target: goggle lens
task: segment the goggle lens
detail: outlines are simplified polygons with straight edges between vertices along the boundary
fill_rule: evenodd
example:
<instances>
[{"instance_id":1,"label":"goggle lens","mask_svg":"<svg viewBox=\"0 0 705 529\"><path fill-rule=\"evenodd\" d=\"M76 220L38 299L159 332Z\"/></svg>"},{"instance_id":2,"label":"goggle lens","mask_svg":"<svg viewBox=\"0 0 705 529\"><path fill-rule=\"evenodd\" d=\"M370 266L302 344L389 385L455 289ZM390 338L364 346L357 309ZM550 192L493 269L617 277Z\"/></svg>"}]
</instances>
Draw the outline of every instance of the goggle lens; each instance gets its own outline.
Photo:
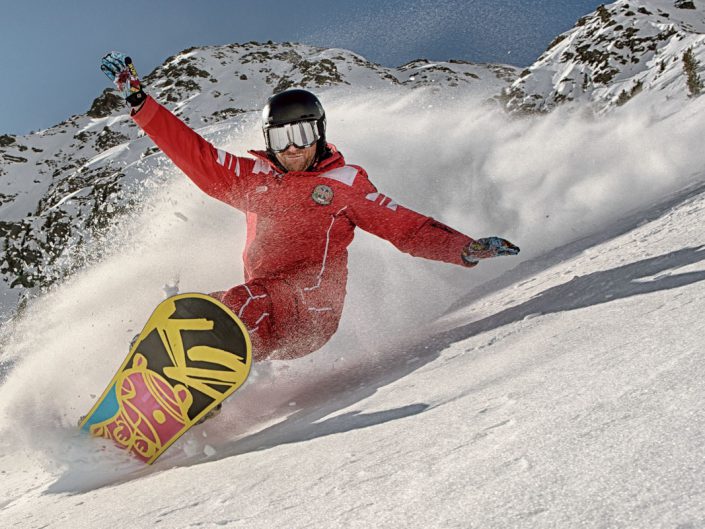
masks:
<instances>
[{"instance_id":1,"label":"goggle lens","mask_svg":"<svg viewBox=\"0 0 705 529\"><path fill-rule=\"evenodd\" d=\"M301 121L267 129L266 132L268 139L269 147L275 152L280 152L285 150L292 144L299 148L304 148L313 145L319 138L316 121Z\"/></svg>"}]
</instances>

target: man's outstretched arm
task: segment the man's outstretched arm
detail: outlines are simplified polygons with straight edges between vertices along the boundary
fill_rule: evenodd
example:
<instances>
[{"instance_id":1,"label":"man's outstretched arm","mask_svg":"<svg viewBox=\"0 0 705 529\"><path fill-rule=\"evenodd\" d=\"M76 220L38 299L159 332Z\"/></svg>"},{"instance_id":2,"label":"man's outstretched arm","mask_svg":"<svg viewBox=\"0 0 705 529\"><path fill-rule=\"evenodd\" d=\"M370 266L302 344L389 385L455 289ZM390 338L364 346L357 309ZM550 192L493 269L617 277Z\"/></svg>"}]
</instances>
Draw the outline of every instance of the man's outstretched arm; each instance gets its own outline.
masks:
<instances>
[{"instance_id":1,"label":"man's outstretched arm","mask_svg":"<svg viewBox=\"0 0 705 529\"><path fill-rule=\"evenodd\" d=\"M403 252L419 257L470 267L476 266L480 260L505 255L515 255L519 253L519 248L505 239L494 237L474 239L432 218L413 211L398 204L388 197L378 192L366 177L352 189L349 211L345 213L357 226L390 242Z\"/></svg>"},{"instance_id":2,"label":"man's outstretched arm","mask_svg":"<svg viewBox=\"0 0 705 529\"><path fill-rule=\"evenodd\" d=\"M135 121L164 153L200 188L209 195L238 207L244 192L243 176L250 171L253 163L250 159L237 157L216 148L152 98L145 94L133 63L127 55L117 52L112 52L103 57L100 68L116 86L132 109L131 115Z\"/></svg>"}]
</instances>

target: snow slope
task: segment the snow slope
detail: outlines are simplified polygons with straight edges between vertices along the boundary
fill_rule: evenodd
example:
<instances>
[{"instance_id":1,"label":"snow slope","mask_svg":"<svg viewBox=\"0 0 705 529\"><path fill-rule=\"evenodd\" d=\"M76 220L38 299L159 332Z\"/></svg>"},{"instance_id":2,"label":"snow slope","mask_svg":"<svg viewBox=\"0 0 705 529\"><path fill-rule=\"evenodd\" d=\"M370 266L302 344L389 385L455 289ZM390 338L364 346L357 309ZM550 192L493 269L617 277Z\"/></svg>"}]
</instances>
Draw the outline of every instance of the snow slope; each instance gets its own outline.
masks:
<instances>
[{"instance_id":1,"label":"snow slope","mask_svg":"<svg viewBox=\"0 0 705 529\"><path fill-rule=\"evenodd\" d=\"M705 310L705 154L697 147L705 131L705 102L697 98L671 118L656 120L627 108L598 120L560 112L517 121L460 97L434 107L418 93L404 98L365 94L330 101L331 132L348 157L366 167L379 186L403 203L439 217L474 235L501 233L523 246L522 260L496 259L470 271L409 258L376 239L360 234L352 246L350 293L340 332L325 349L297 361L258 364L249 383L229 401L219 417L193 430L152 468L142 468L108 446L79 436L73 426L119 363L130 336L159 298L163 284L179 282L183 290L209 290L237 282L243 222L239 215L206 198L157 157L145 158L144 170L162 171L163 186L155 190L145 215L132 219L126 246L35 301L16 323L8 351L16 361L0 387L0 526L30 528L87 528L111 526L116 520L134 527L464 527L634 527L695 528L704 526L702 314ZM247 144L257 131L245 128L228 136L228 146Z\"/></svg>"}]
</instances>

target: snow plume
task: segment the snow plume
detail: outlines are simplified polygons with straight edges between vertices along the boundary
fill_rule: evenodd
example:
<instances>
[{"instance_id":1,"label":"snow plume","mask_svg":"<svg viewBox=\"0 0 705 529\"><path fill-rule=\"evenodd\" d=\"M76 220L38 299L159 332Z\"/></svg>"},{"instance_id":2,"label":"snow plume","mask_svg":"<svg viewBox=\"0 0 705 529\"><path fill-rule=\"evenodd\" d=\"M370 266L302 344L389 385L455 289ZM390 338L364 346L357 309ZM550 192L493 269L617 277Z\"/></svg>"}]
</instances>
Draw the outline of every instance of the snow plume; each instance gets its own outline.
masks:
<instances>
[{"instance_id":1,"label":"snow plume","mask_svg":"<svg viewBox=\"0 0 705 529\"><path fill-rule=\"evenodd\" d=\"M341 365L352 366L380 361L384 350L415 339L434 318L472 288L521 262L586 235L597 233L632 211L654 204L688 185L703 165L705 154L699 145L705 125L693 117L702 111L703 101L693 101L681 112L659 122L626 108L598 119L561 109L549 115L517 119L508 117L493 106L472 98L444 98L420 89L410 94L322 92L329 121L329 140L336 144L350 162L365 167L379 190L405 206L431 215L474 237L499 234L522 246L522 258L487 261L474 270L411 259L373 237L360 233L352 245L349 296L339 334L321 351L306 359L280 364L291 368L286 381L272 398L272 407L289 405L288 394L310 387ZM79 416L87 411L126 353L128 343L163 294L163 286L178 283L181 291L213 291L236 285L242 280L241 254L245 227L242 215L205 196L173 168L164 169L155 156L140 169L156 172L160 183L144 200L149 203L141 215L124 221L127 237L116 237L111 255L33 302L17 323L6 354L19 360L0 388L0 411L4 442L33 446L58 458ZM244 146L262 146L256 126L243 129L235 127L223 147L242 154Z\"/></svg>"},{"instance_id":2,"label":"snow plume","mask_svg":"<svg viewBox=\"0 0 705 529\"><path fill-rule=\"evenodd\" d=\"M623 111L596 119L571 109L561 109L548 115L516 119L474 100L426 98L419 92L403 97L354 98L334 102L329 111L329 137L344 147L347 158L365 166L378 187L404 205L427 212L475 237L496 233L517 241L524 249L524 255L535 255L598 230L633 209L661 200L676 185L687 185L705 160L698 143L705 125L693 115L703 108L702 100L692 103L686 110L657 122L648 113Z\"/></svg>"},{"instance_id":3,"label":"snow plume","mask_svg":"<svg viewBox=\"0 0 705 529\"><path fill-rule=\"evenodd\" d=\"M692 184L705 164L705 154L699 146L705 124L695 116L703 110L703 100L695 101L679 113L658 122L647 113L622 109L602 118L568 108L544 115L513 119L491 105L472 98L444 98L417 90L408 95L387 94L341 97L324 101L329 121L329 139L341 147L348 161L364 166L378 189L403 205L432 216L476 238L491 235L503 236L522 247L521 261L532 258L577 239L600 232L617 220L645 207L662 202L673 193ZM358 323L357 333L369 347L388 337L407 333L477 285L516 265L518 259L504 258L482 263L473 271L409 258L370 236L357 235L351 254L352 269L347 314Z\"/></svg>"},{"instance_id":4,"label":"snow plume","mask_svg":"<svg viewBox=\"0 0 705 529\"><path fill-rule=\"evenodd\" d=\"M87 411L126 354L131 338L139 332L147 316L168 291L180 286L192 291L207 292L230 285L242 271L240 255L243 243L244 223L225 206L204 196L186 180L176 176L176 170L157 175L161 186L143 197L147 203L142 213L134 219L123 219L123 234L118 229L112 242L115 246L105 260L80 272L64 284L37 298L13 325L13 332L4 348L3 359L11 358L16 365L0 388L0 426L3 439L57 454L64 450L50 441L59 439L59 444L71 436L78 418Z\"/></svg>"}]
</instances>

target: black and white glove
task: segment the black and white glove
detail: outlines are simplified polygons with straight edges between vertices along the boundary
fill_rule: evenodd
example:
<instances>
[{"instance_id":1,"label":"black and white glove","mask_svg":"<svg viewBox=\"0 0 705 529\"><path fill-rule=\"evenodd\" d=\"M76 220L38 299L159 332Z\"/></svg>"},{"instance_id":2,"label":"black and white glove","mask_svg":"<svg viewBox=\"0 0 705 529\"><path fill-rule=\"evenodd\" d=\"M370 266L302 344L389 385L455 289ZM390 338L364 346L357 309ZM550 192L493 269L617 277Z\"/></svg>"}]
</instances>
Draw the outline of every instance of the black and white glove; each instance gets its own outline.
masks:
<instances>
[{"instance_id":1,"label":"black and white glove","mask_svg":"<svg viewBox=\"0 0 705 529\"><path fill-rule=\"evenodd\" d=\"M463 248L461 255L464 262L467 266L475 266L480 260L499 256L516 255L520 252L519 247L504 239L494 236L490 237L482 238L471 242Z\"/></svg>"},{"instance_id":2,"label":"black and white glove","mask_svg":"<svg viewBox=\"0 0 705 529\"><path fill-rule=\"evenodd\" d=\"M101 59L101 69L110 80L112 81L128 103L133 107L138 107L145 101L146 95L142 88L140 80L131 58L120 52L110 52Z\"/></svg>"}]
</instances>

